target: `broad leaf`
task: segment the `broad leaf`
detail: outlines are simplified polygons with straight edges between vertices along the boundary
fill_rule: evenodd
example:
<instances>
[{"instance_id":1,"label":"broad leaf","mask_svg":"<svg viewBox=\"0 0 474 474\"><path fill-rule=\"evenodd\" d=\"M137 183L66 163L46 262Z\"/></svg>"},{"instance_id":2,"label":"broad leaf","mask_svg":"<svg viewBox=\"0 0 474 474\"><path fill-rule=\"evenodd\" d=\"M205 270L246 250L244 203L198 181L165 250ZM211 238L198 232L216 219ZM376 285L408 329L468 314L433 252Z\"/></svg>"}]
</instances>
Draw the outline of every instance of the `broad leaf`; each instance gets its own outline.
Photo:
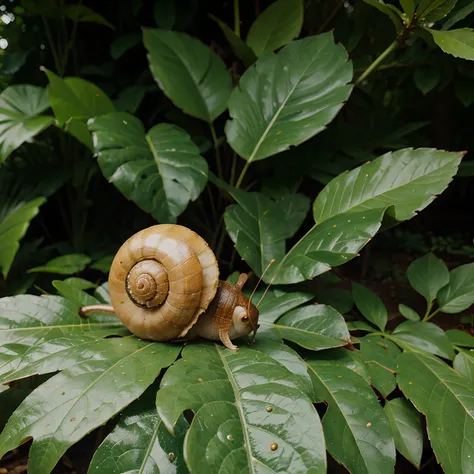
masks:
<instances>
[{"instance_id":1,"label":"broad leaf","mask_svg":"<svg viewBox=\"0 0 474 474\"><path fill-rule=\"evenodd\" d=\"M378 474L389 474L393 473L395 462L395 446L389 422L383 411L374 392L364 379L351 370L341 366L322 365L318 360L306 359L312 377L316 399L327 402L328 408L322 421L328 452L351 473Z\"/></svg>"},{"instance_id":2,"label":"broad leaf","mask_svg":"<svg viewBox=\"0 0 474 474\"><path fill-rule=\"evenodd\" d=\"M449 283L449 271L444 262L436 257L433 253L428 253L428 254L412 262L407 269L407 277L412 287L420 294L424 296L429 306L434 301L439 290Z\"/></svg>"},{"instance_id":3,"label":"broad leaf","mask_svg":"<svg viewBox=\"0 0 474 474\"><path fill-rule=\"evenodd\" d=\"M423 451L423 428L422 430L420 415L410 402L403 398L396 398L387 401L384 407L385 414L389 420L395 440L395 445L397 449L401 454L418 468L420 468L421 459Z\"/></svg>"},{"instance_id":4,"label":"broad leaf","mask_svg":"<svg viewBox=\"0 0 474 474\"><path fill-rule=\"evenodd\" d=\"M350 94L352 88L348 84L352 78L352 64L348 59L347 53L341 44L336 45L331 32L291 42L277 54L269 53L263 56L241 76L239 86L233 92L229 101L229 110L232 120L228 121L225 128L227 139L232 148L243 158L250 162L263 159L302 143L323 130L339 111Z\"/></svg>"},{"instance_id":5,"label":"broad leaf","mask_svg":"<svg viewBox=\"0 0 474 474\"><path fill-rule=\"evenodd\" d=\"M307 292L286 291L274 288L267 292L265 296L259 305L259 313L260 311L259 321L264 321L270 323L274 322L282 315L300 306L314 298L314 294ZM255 301L259 301L262 295L255 293Z\"/></svg>"},{"instance_id":6,"label":"broad leaf","mask_svg":"<svg viewBox=\"0 0 474 474\"><path fill-rule=\"evenodd\" d=\"M105 439L94 454L88 472L90 474L155 473L167 472L179 474L183 474L188 472L184 462L183 449L184 438L188 424L182 417L176 426L174 436L169 433L157 415L155 403L156 389L153 384L148 390L125 411L116 427Z\"/></svg>"},{"instance_id":7,"label":"broad leaf","mask_svg":"<svg viewBox=\"0 0 474 474\"><path fill-rule=\"evenodd\" d=\"M186 461L191 472L257 472L269 471L326 473L326 461L324 439L319 418L311 402L311 383L306 366L296 354L284 345L267 341L259 341L251 346L241 345L237 354L218 345L205 344L185 346L182 356L164 376L157 398L157 409L165 425L171 430L184 409L191 409L196 413L185 441L185 453Z\"/></svg>"},{"instance_id":8,"label":"broad leaf","mask_svg":"<svg viewBox=\"0 0 474 474\"><path fill-rule=\"evenodd\" d=\"M0 95L0 165L9 157L12 152L25 142L29 141L35 136L54 123L54 118L50 116L39 115L50 107L46 90L40 87L31 85L14 85L4 89Z\"/></svg>"},{"instance_id":9,"label":"broad leaf","mask_svg":"<svg viewBox=\"0 0 474 474\"><path fill-rule=\"evenodd\" d=\"M71 285L80 290L86 290L96 288L97 286L96 284L87 280L81 278L75 277L69 277L62 281L65 283L69 285Z\"/></svg>"},{"instance_id":10,"label":"broad leaf","mask_svg":"<svg viewBox=\"0 0 474 474\"><path fill-rule=\"evenodd\" d=\"M375 325L382 331L384 331L388 318L388 312L383 302L377 295L367 288L357 283L352 283L352 293L354 300L354 302L361 313L365 318Z\"/></svg>"},{"instance_id":11,"label":"broad leaf","mask_svg":"<svg viewBox=\"0 0 474 474\"><path fill-rule=\"evenodd\" d=\"M232 88L231 78L223 61L208 47L198 40L184 33L157 29L143 29L143 39L145 46L148 51L151 70L159 86L175 105L191 116L198 118L207 122L213 122L227 108L227 104Z\"/></svg>"},{"instance_id":12,"label":"broad leaf","mask_svg":"<svg viewBox=\"0 0 474 474\"><path fill-rule=\"evenodd\" d=\"M400 3L403 9L403 10L410 19L412 17L414 12L415 12L415 0L400 0Z\"/></svg>"},{"instance_id":13,"label":"broad leaf","mask_svg":"<svg viewBox=\"0 0 474 474\"><path fill-rule=\"evenodd\" d=\"M408 306L399 303L398 307L399 313L407 319L413 321L418 321L420 320L420 316L413 309Z\"/></svg>"},{"instance_id":14,"label":"broad leaf","mask_svg":"<svg viewBox=\"0 0 474 474\"><path fill-rule=\"evenodd\" d=\"M474 302L474 263L459 266L450 272L450 276L449 283L439 291L437 298L440 310L445 313L458 313L470 307Z\"/></svg>"},{"instance_id":15,"label":"broad leaf","mask_svg":"<svg viewBox=\"0 0 474 474\"><path fill-rule=\"evenodd\" d=\"M397 381L404 394L426 417L429 438L437 459L446 473L466 473L472 471L472 460L474 456L474 394L467 379L463 377L437 358L417 352L406 351L398 359Z\"/></svg>"},{"instance_id":16,"label":"broad leaf","mask_svg":"<svg viewBox=\"0 0 474 474\"><path fill-rule=\"evenodd\" d=\"M26 437L33 437L33 442L29 454L29 473L34 474L46 474L50 472L68 448L81 439L95 428L103 424L142 394L155 379L162 368L169 366L178 356L180 348L176 346L142 341L136 338L115 338L109 340L110 344L106 358L91 359L72 366L49 379L28 396L12 415L0 437L0 458L7 452L21 444ZM104 394L107 394L107 403L104 403Z\"/></svg>"},{"instance_id":17,"label":"broad leaf","mask_svg":"<svg viewBox=\"0 0 474 474\"><path fill-rule=\"evenodd\" d=\"M29 228L30 222L39 212L39 207L47 200L41 196L26 203L20 203L11 209L9 213L0 221L0 269L6 279L16 254L20 246L19 242L24 236Z\"/></svg>"},{"instance_id":18,"label":"broad leaf","mask_svg":"<svg viewBox=\"0 0 474 474\"><path fill-rule=\"evenodd\" d=\"M68 18L76 22L87 22L101 24L115 30L114 26L102 16L90 8L84 5L80 4L72 5L71 4L63 7L64 8L64 12Z\"/></svg>"},{"instance_id":19,"label":"broad leaf","mask_svg":"<svg viewBox=\"0 0 474 474\"><path fill-rule=\"evenodd\" d=\"M438 84L440 80L440 73L439 69L433 68L427 68L423 69L418 67L414 72L413 77L416 87L425 95L434 89Z\"/></svg>"},{"instance_id":20,"label":"broad leaf","mask_svg":"<svg viewBox=\"0 0 474 474\"><path fill-rule=\"evenodd\" d=\"M427 23L433 23L438 21L446 17L451 11L455 6L458 0L434 0L428 8L424 12L422 16L423 21Z\"/></svg>"},{"instance_id":21,"label":"broad leaf","mask_svg":"<svg viewBox=\"0 0 474 474\"><path fill-rule=\"evenodd\" d=\"M467 379L472 387L474 387L474 358L468 354L464 352L459 352L456 356L453 362L453 367L456 371Z\"/></svg>"},{"instance_id":22,"label":"broad leaf","mask_svg":"<svg viewBox=\"0 0 474 474\"><path fill-rule=\"evenodd\" d=\"M391 335L392 339L403 348L408 348L415 351L424 351L451 360L454 358L454 348L443 330L433 323L427 322L417 322L405 321L396 327Z\"/></svg>"},{"instance_id":23,"label":"broad leaf","mask_svg":"<svg viewBox=\"0 0 474 474\"><path fill-rule=\"evenodd\" d=\"M368 335L360 339L360 354L362 358L367 365L371 380L373 386L380 392L383 397L387 397L396 387L395 373L396 369L396 361L401 351L395 344L390 341L377 336Z\"/></svg>"},{"instance_id":24,"label":"broad leaf","mask_svg":"<svg viewBox=\"0 0 474 474\"><path fill-rule=\"evenodd\" d=\"M379 230L384 213L384 209L373 209L366 211L338 215L318 225L313 226L286 254L282 259L277 258L263 280L267 282L273 279L274 284L285 284L296 283L313 278L329 270L331 266L321 261L319 252L325 252L324 260L328 261L328 253L334 254L338 262L345 263L351 255L356 256L360 250ZM340 254L344 254L345 258L341 258ZM315 254L315 258L310 257Z\"/></svg>"},{"instance_id":25,"label":"broad leaf","mask_svg":"<svg viewBox=\"0 0 474 474\"><path fill-rule=\"evenodd\" d=\"M469 15L474 11L474 3L469 2L463 6L453 13L450 16L442 25L441 30L447 30L451 29L454 25L465 18Z\"/></svg>"},{"instance_id":26,"label":"broad leaf","mask_svg":"<svg viewBox=\"0 0 474 474\"><path fill-rule=\"evenodd\" d=\"M280 338L294 342L302 347L312 350L320 350L343 346L350 343L350 335L342 315L329 306L320 304L306 306L292 310L284 315L274 323L270 323L263 320L258 320L263 331L265 329L277 334Z\"/></svg>"},{"instance_id":27,"label":"broad leaf","mask_svg":"<svg viewBox=\"0 0 474 474\"><path fill-rule=\"evenodd\" d=\"M143 125L140 120L130 114L118 112L100 117L89 122L90 129L93 133L98 162L105 177L111 182L129 199L133 200L140 208L149 213L160 222L175 222L177 216L181 214L190 202L196 200L207 183L207 163L200 155L199 150L185 131L174 125L163 123L156 125L146 133Z\"/></svg>"},{"instance_id":28,"label":"broad leaf","mask_svg":"<svg viewBox=\"0 0 474 474\"><path fill-rule=\"evenodd\" d=\"M469 60L474 60L474 30L470 28L464 28L455 30L445 31L435 30L426 28L432 35L435 42L443 51L456 57L457 57Z\"/></svg>"},{"instance_id":29,"label":"broad leaf","mask_svg":"<svg viewBox=\"0 0 474 474\"><path fill-rule=\"evenodd\" d=\"M271 52L282 46L287 44L299 35L303 24L303 18L304 8L302 0L277 0L264 10L257 18L251 26L247 36L247 43L257 56L261 56L267 52Z\"/></svg>"},{"instance_id":30,"label":"broad leaf","mask_svg":"<svg viewBox=\"0 0 474 474\"><path fill-rule=\"evenodd\" d=\"M339 366L345 367L355 372L363 378L366 382L370 384L370 376L366 365L360 355L360 351L343 348L339 348L335 349L330 349L312 353L308 356L311 361L317 361L317 363L327 365L333 368Z\"/></svg>"},{"instance_id":31,"label":"broad leaf","mask_svg":"<svg viewBox=\"0 0 474 474\"><path fill-rule=\"evenodd\" d=\"M446 335L453 345L461 347L466 347L474 349L474 337L464 331L452 329L445 332Z\"/></svg>"},{"instance_id":32,"label":"broad leaf","mask_svg":"<svg viewBox=\"0 0 474 474\"><path fill-rule=\"evenodd\" d=\"M374 160L346 173L341 174L330 182L317 197L314 203L313 211L316 222L321 222L341 213L394 206L394 217L399 221L407 220L415 216L417 212L428 206L436 196L444 191L456 173L462 157L464 153L450 153L427 148L415 149L409 148L387 153Z\"/></svg>"},{"instance_id":33,"label":"broad leaf","mask_svg":"<svg viewBox=\"0 0 474 474\"><path fill-rule=\"evenodd\" d=\"M77 312L80 305L61 297L55 296L46 296L21 295L13 297L0 298L0 345L23 343L31 345L41 338L50 339L71 334L85 334L96 329L108 329L112 335L119 328L123 327L122 322L98 322L94 315L86 321L82 320Z\"/></svg>"},{"instance_id":34,"label":"broad leaf","mask_svg":"<svg viewBox=\"0 0 474 474\"><path fill-rule=\"evenodd\" d=\"M91 260L87 255L79 254L70 254L55 258L49 261L44 265L36 267L30 269L29 272L37 272L54 273L66 275L78 273L85 269Z\"/></svg>"},{"instance_id":35,"label":"broad leaf","mask_svg":"<svg viewBox=\"0 0 474 474\"><path fill-rule=\"evenodd\" d=\"M85 123L87 119L109 113L115 110L113 103L105 93L98 87L92 83L78 77L68 77L63 79L47 69L44 69L50 83L48 90L48 94L51 105L59 125L62 126L70 133L92 150L92 140L88 131Z\"/></svg>"},{"instance_id":36,"label":"broad leaf","mask_svg":"<svg viewBox=\"0 0 474 474\"><path fill-rule=\"evenodd\" d=\"M214 20L217 24L223 33L225 37L231 46L234 53L243 63L247 68L251 66L257 59L253 51L229 26L218 18L211 14L209 14L210 18Z\"/></svg>"}]
</instances>

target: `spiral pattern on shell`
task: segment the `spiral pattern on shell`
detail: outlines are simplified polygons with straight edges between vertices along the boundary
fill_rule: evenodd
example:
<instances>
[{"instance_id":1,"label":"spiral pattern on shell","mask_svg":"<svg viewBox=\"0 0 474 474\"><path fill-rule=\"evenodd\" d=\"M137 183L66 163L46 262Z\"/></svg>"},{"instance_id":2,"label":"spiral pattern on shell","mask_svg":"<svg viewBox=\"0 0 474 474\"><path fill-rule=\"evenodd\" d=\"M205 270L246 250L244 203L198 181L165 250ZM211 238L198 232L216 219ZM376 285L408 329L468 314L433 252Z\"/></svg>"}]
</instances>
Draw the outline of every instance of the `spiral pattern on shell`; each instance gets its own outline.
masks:
<instances>
[{"instance_id":1,"label":"spiral pattern on shell","mask_svg":"<svg viewBox=\"0 0 474 474\"><path fill-rule=\"evenodd\" d=\"M124 243L114 258L109 275L109 288L112 304L117 315L131 332L141 338L158 341L165 341L183 337L196 322L199 316L206 310L216 294L219 274L216 258L206 242L197 234L184 226L162 224L145 229L135 234Z\"/></svg>"}]
</instances>

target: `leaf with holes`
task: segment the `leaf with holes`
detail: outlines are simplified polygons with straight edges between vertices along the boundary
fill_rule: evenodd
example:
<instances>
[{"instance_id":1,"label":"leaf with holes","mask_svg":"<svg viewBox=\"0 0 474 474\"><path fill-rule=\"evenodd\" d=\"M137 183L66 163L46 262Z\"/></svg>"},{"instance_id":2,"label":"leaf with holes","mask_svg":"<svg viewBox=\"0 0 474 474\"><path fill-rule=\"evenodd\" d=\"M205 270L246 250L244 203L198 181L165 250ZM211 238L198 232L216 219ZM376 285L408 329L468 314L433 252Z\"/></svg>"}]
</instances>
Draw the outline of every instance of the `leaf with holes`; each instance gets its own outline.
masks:
<instances>
[{"instance_id":1,"label":"leaf with holes","mask_svg":"<svg viewBox=\"0 0 474 474\"><path fill-rule=\"evenodd\" d=\"M52 470L66 450L94 429L103 424L140 396L155 379L162 369L172 364L180 352L180 347L157 343L141 341L135 338L115 338L107 340L108 346L107 357L94 357L71 366L49 379L28 396L14 412L0 436L0 459L7 452L23 443L25 439L31 437L33 441L29 453L29 473L34 474L47 474ZM107 394L107 403L104 403L104 394Z\"/></svg>"},{"instance_id":2,"label":"leaf with holes","mask_svg":"<svg viewBox=\"0 0 474 474\"><path fill-rule=\"evenodd\" d=\"M187 465L192 472L205 472L209 473L266 470L279 470L283 472L303 472L326 473L326 460L324 439L319 418L311 402L311 381L305 364L290 348L278 343L260 340L251 346L241 345L238 352L230 351L217 344L188 345L183 349L182 356L164 376L157 397L158 414L171 432L182 411L191 409L196 413L186 437L184 448Z\"/></svg>"},{"instance_id":3,"label":"leaf with holes","mask_svg":"<svg viewBox=\"0 0 474 474\"><path fill-rule=\"evenodd\" d=\"M376 396L368 383L359 375L346 367L322 364L318 361L307 357L306 362L310 370L317 401L324 401L329 405L322 421L328 451L338 462L342 464L352 473L376 474L393 473L395 462L395 447L390 425Z\"/></svg>"},{"instance_id":4,"label":"leaf with holes","mask_svg":"<svg viewBox=\"0 0 474 474\"><path fill-rule=\"evenodd\" d=\"M418 352L405 351L398 359L397 376L398 384L405 395L426 417L429 438L438 462L446 473L466 473L472 471L472 460L474 456L474 393L467 379L435 357Z\"/></svg>"},{"instance_id":5,"label":"leaf with holes","mask_svg":"<svg viewBox=\"0 0 474 474\"><path fill-rule=\"evenodd\" d=\"M264 55L242 75L238 86L233 92L229 101L229 109L231 120L227 122L225 129L228 142L239 155L250 163L254 161L263 159L288 149L291 145L296 146L325 129L327 124L334 118L350 95L351 88L348 84L352 78L352 64L348 59L348 54L341 44L336 45L331 32L291 42L276 54L270 53Z\"/></svg>"},{"instance_id":6,"label":"leaf with holes","mask_svg":"<svg viewBox=\"0 0 474 474\"><path fill-rule=\"evenodd\" d=\"M369 209L393 207L394 217L399 221L407 220L415 216L417 212L428 206L438 194L444 191L456 173L460 163L463 153L450 153L433 149L414 149L409 148L387 153L372 161L340 175L332 180L319 194L314 203L313 210L315 222L321 222L342 213L356 212Z\"/></svg>"},{"instance_id":7,"label":"leaf with holes","mask_svg":"<svg viewBox=\"0 0 474 474\"><path fill-rule=\"evenodd\" d=\"M199 40L184 33L158 29L145 28L143 32L143 41L147 50L151 70L159 86L175 105L190 115L210 123L214 121L227 107L227 103L232 89L232 79L224 63L219 56Z\"/></svg>"},{"instance_id":8,"label":"leaf with holes","mask_svg":"<svg viewBox=\"0 0 474 474\"><path fill-rule=\"evenodd\" d=\"M183 474L188 472L184 462L183 449L183 443L188 424L182 416L176 426L174 436L169 433L157 415L155 401L157 387L153 385L124 412L118 424L102 443L94 454L88 470L89 474L102 474L143 473L150 473L171 472L178 474Z\"/></svg>"},{"instance_id":9,"label":"leaf with holes","mask_svg":"<svg viewBox=\"0 0 474 474\"><path fill-rule=\"evenodd\" d=\"M46 90L40 87L31 85L14 85L4 89L0 95L0 165L9 157L12 152L25 142L29 141L35 136L47 128L54 123L54 118L51 116L40 115L50 107L47 95Z\"/></svg>"},{"instance_id":10,"label":"leaf with holes","mask_svg":"<svg viewBox=\"0 0 474 474\"><path fill-rule=\"evenodd\" d=\"M304 8L302 0L277 0L265 9L257 18L251 26L246 39L247 44L254 52L259 57L267 52L271 52L287 44L299 35L303 24L303 18Z\"/></svg>"},{"instance_id":11,"label":"leaf with holes","mask_svg":"<svg viewBox=\"0 0 474 474\"><path fill-rule=\"evenodd\" d=\"M89 128L93 132L95 148L101 169L105 177L116 186L125 197L132 200L143 210L149 213L161 223L174 223L190 202L196 200L206 185L208 169L206 161L200 156L199 150L185 131L174 125L163 123L156 125L146 133L142 122L131 114L118 112L99 117L89 122Z\"/></svg>"}]
</instances>

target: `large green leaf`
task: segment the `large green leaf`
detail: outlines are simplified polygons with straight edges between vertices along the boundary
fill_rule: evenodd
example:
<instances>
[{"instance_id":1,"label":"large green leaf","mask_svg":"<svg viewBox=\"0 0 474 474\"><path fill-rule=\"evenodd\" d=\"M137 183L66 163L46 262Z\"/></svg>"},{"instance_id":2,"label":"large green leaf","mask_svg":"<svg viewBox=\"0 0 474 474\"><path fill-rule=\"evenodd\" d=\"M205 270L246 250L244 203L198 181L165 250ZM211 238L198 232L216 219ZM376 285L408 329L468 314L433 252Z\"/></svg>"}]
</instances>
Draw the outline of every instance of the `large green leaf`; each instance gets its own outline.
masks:
<instances>
[{"instance_id":1,"label":"large green leaf","mask_svg":"<svg viewBox=\"0 0 474 474\"><path fill-rule=\"evenodd\" d=\"M269 53L263 56L242 75L238 88L233 91L229 101L229 110L232 120L227 122L225 130L228 142L237 153L249 162L263 159L287 149L292 145L298 145L325 129L326 125L334 118L350 95L351 88L348 84L352 78L352 64L348 59L348 54L341 44L335 44L332 32L291 42L277 54Z\"/></svg>"},{"instance_id":2,"label":"large green leaf","mask_svg":"<svg viewBox=\"0 0 474 474\"><path fill-rule=\"evenodd\" d=\"M356 256L359 251L379 230L384 213L384 209L372 209L365 211L338 215L318 225L314 225L286 254L283 258L276 258L276 262L265 275L264 280L268 282L272 279L275 284L285 284L296 283L313 278L329 270L331 266L328 262L331 255L331 262L341 264ZM324 251L324 258L321 257Z\"/></svg>"},{"instance_id":3,"label":"large green leaf","mask_svg":"<svg viewBox=\"0 0 474 474\"><path fill-rule=\"evenodd\" d=\"M410 402L403 398L397 398L387 401L384 407L385 413L390 422L395 441L395 445L398 451L418 468L420 468L421 459L423 451L423 428L422 430L420 415Z\"/></svg>"},{"instance_id":4,"label":"large green leaf","mask_svg":"<svg viewBox=\"0 0 474 474\"><path fill-rule=\"evenodd\" d=\"M456 356L453 362L453 367L456 371L467 379L471 385L471 387L474 387L474 357L465 352L459 352Z\"/></svg>"},{"instance_id":5,"label":"large green leaf","mask_svg":"<svg viewBox=\"0 0 474 474\"><path fill-rule=\"evenodd\" d=\"M71 254L67 255L64 255L53 259L49 261L44 265L35 267L30 269L29 272L37 272L54 273L66 275L77 273L85 269L86 266L90 263L91 259L87 255L81 254Z\"/></svg>"},{"instance_id":6,"label":"large green leaf","mask_svg":"<svg viewBox=\"0 0 474 474\"><path fill-rule=\"evenodd\" d=\"M152 474L169 473L183 474L188 472L184 462L183 447L184 438L188 425L184 418L180 419L175 428L174 437L169 433L157 415L155 403L156 388L153 384L148 390L125 411L117 425L101 444L95 453L88 470L88 474L99 474L148 473Z\"/></svg>"},{"instance_id":7,"label":"large green leaf","mask_svg":"<svg viewBox=\"0 0 474 474\"><path fill-rule=\"evenodd\" d=\"M98 155L98 162L105 177L111 182L129 199L133 200L140 208L149 213L160 222L175 222L177 216L181 214L190 202L196 200L206 184L208 168L206 162L200 155L199 150L185 131L174 125L163 123L156 125L146 133L143 125L139 119L127 113L117 112L90 120L89 125L94 137L95 150Z\"/></svg>"},{"instance_id":8,"label":"large green leaf","mask_svg":"<svg viewBox=\"0 0 474 474\"><path fill-rule=\"evenodd\" d=\"M294 342L302 347L312 350L320 350L343 346L350 343L350 335L343 317L336 310L329 306L319 304L317 305L310 305L295 309L285 314L274 323L268 322L264 320L259 320L262 330L269 330L283 339Z\"/></svg>"},{"instance_id":9,"label":"large green leaf","mask_svg":"<svg viewBox=\"0 0 474 474\"><path fill-rule=\"evenodd\" d=\"M346 173L341 174L330 182L317 197L314 203L313 211L316 222L321 222L341 213L359 211L376 208L385 208L390 205L394 205L394 216L399 221L407 220L415 216L417 212L429 205L437 195L444 191L456 173L462 157L464 153L450 153L429 148L414 149L409 148L387 153L374 160Z\"/></svg>"},{"instance_id":10,"label":"large green leaf","mask_svg":"<svg viewBox=\"0 0 474 474\"><path fill-rule=\"evenodd\" d=\"M44 69L50 83L48 90L48 94L51 105L59 125L64 127L67 131L91 149L93 148L91 136L87 129L86 120L92 118L115 111L115 107L107 95L98 87L92 83L78 77L68 77L63 79L47 69Z\"/></svg>"},{"instance_id":11,"label":"large green leaf","mask_svg":"<svg viewBox=\"0 0 474 474\"><path fill-rule=\"evenodd\" d=\"M227 104L232 88L232 81L224 63L217 54L198 40L184 33L158 29L147 29L143 29L143 40L147 50L151 70L159 86L177 107L181 108L185 113L208 122L212 122L227 108Z\"/></svg>"},{"instance_id":12,"label":"large green leaf","mask_svg":"<svg viewBox=\"0 0 474 474\"><path fill-rule=\"evenodd\" d=\"M354 300L354 302L361 313L365 318L375 325L382 331L384 331L388 318L388 312L383 302L377 295L367 288L357 283L352 283L352 293Z\"/></svg>"},{"instance_id":13,"label":"large green leaf","mask_svg":"<svg viewBox=\"0 0 474 474\"><path fill-rule=\"evenodd\" d=\"M280 47L285 45L298 36L302 28L304 8L302 0L278 0L273 3L260 14L251 26L246 39L247 43L252 49L257 56L262 56L264 53L273 51Z\"/></svg>"},{"instance_id":14,"label":"large green leaf","mask_svg":"<svg viewBox=\"0 0 474 474\"><path fill-rule=\"evenodd\" d=\"M397 358L401 352L395 344L390 341L377 336L368 335L360 339L360 353L361 357L367 365L371 380L373 386L380 392L382 396L386 397L395 389L396 385L395 375Z\"/></svg>"},{"instance_id":15,"label":"large green leaf","mask_svg":"<svg viewBox=\"0 0 474 474\"><path fill-rule=\"evenodd\" d=\"M322 421L328 451L338 462L342 464L353 474L388 474L393 473L395 462L395 446L389 422L372 389L362 377L346 367L324 364L310 358L305 360L311 371L311 375L317 400L327 402L328 408Z\"/></svg>"},{"instance_id":16,"label":"large green leaf","mask_svg":"<svg viewBox=\"0 0 474 474\"><path fill-rule=\"evenodd\" d=\"M49 379L28 396L12 415L0 437L0 458L8 451L20 445L27 437L33 437L33 442L29 454L29 473L34 474L49 474L68 448L94 429L104 423L142 394L155 379L162 368L169 366L178 356L180 348L172 345L141 341L136 338L115 338L109 340L110 344L106 357L88 360L72 366Z\"/></svg>"},{"instance_id":17,"label":"large green leaf","mask_svg":"<svg viewBox=\"0 0 474 474\"><path fill-rule=\"evenodd\" d=\"M470 28L465 28L446 31L435 30L426 28L432 35L435 42L443 51L456 57L457 57L469 60L474 60L474 30Z\"/></svg>"},{"instance_id":18,"label":"large green leaf","mask_svg":"<svg viewBox=\"0 0 474 474\"><path fill-rule=\"evenodd\" d=\"M459 266L450 272L449 283L440 290L437 297L440 309L443 313L458 313L470 307L474 302L474 263Z\"/></svg>"},{"instance_id":19,"label":"large green leaf","mask_svg":"<svg viewBox=\"0 0 474 474\"><path fill-rule=\"evenodd\" d=\"M30 222L39 212L39 207L47 200L43 197L39 197L27 203L20 203L9 212L0 222L0 270L2 271L4 278L6 278L18 250L20 246L19 242L24 236L29 228Z\"/></svg>"},{"instance_id":20,"label":"large green leaf","mask_svg":"<svg viewBox=\"0 0 474 474\"><path fill-rule=\"evenodd\" d=\"M281 316L289 311L298 307L314 298L314 294L307 292L287 291L279 289L273 288L267 292L259 305L259 313L260 311L259 321L264 321L270 323L274 322ZM256 293L254 302L258 302L263 295L261 295Z\"/></svg>"},{"instance_id":21,"label":"large green leaf","mask_svg":"<svg viewBox=\"0 0 474 474\"><path fill-rule=\"evenodd\" d=\"M79 304L59 296L46 296L20 295L0 299L0 347L20 343L31 346L40 338L51 339L72 334L84 334L97 329L107 329L112 334L124 325L120 322L101 322L94 314L86 322L78 316Z\"/></svg>"},{"instance_id":22,"label":"large green leaf","mask_svg":"<svg viewBox=\"0 0 474 474\"><path fill-rule=\"evenodd\" d=\"M439 290L449 282L449 271L443 261L439 259L432 253L428 253L428 254L412 262L407 269L407 277L412 287L427 300L428 306L434 301Z\"/></svg>"},{"instance_id":23,"label":"large green leaf","mask_svg":"<svg viewBox=\"0 0 474 474\"><path fill-rule=\"evenodd\" d=\"M474 349L474 337L464 331L453 329L451 330L445 331L446 335L453 345L461 347L466 347Z\"/></svg>"},{"instance_id":24,"label":"large green leaf","mask_svg":"<svg viewBox=\"0 0 474 474\"><path fill-rule=\"evenodd\" d=\"M10 154L22 144L28 141L55 122L54 118L50 116L39 115L49 108L49 103L46 90L40 87L31 85L14 85L4 89L0 95L0 165L8 158Z\"/></svg>"},{"instance_id":25,"label":"large green leaf","mask_svg":"<svg viewBox=\"0 0 474 474\"><path fill-rule=\"evenodd\" d=\"M326 460L324 439L319 418L311 402L311 381L305 364L292 350L281 344L268 341L258 341L250 346L241 345L237 353L213 344L189 345L184 348L182 356L166 373L157 396L157 410L170 431L184 409L191 409L196 413L185 441L185 453L186 461L191 472L206 472L210 474L220 472L305 472L326 473Z\"/></svg>"},{"instance_id":26,"label":"large green leaf","mask_svg":"<svg viewBox=\"0 0 474 474\"><path fill-rule=\"evenodd\" d=\"M398 364L397 381L404 394L426 417L429 438L437 459L447 474L458 474L472 472L474 453L474 392L469 386L469 381L438 359L432 356L416 352L406 351L399 357Z\"/></svg>"},{"instance_id":27,"label":"large green leaf","mask_svg":"<svg viewBox=\"0 0 474 474\"><path fill-rule=\"evenodd\" d=\"M398 344L403 348L409 348L416 351L424 351L451 360L454 358L454 350L452 344L443 330L433 323L427 322L419 322L405 321L396 327L391 336L392 340Z\"/></svg>"}]
</instances>

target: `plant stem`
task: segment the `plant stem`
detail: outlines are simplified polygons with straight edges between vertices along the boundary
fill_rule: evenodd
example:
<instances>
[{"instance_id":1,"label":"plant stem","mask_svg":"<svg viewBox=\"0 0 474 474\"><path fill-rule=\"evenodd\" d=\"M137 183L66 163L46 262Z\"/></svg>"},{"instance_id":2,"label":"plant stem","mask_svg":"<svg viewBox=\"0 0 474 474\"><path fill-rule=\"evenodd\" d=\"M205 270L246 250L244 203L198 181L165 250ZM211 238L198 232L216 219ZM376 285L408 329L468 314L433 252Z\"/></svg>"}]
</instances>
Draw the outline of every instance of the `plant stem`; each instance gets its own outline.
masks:
<instances>
[{"instance_id":1,"label":"plant stem","mask_svg":"<svg viewBox=\"0 0 474 474\"><path fill-rule=\"evenodd\" d=\"M214 125L211 121L210 126L210 128L214 146L215 152L216 161L219 179L223 179L223 172L220 154L219 145L217 136Z\"/></svg>"},{"instance_id":2,"label":"plant stem","mask_svg":"<svg viewBox=\"0 0 474 474\"><path fill-rule=\"evenodd\" d=\"M244 167L241 172L236 184L236 188L240 188L246 173L250 165L250 163L251 162L247 161Z\"/></svg>"},{"instance_id":3,"label":"plant stem","mask_svg":"<svg viewBox=\"0 0 474 474\"><path fill-rule=\"evenodd\" d=\"M428 303L430 304L427 304L427 308L425 314L423 318L423 321L425 321L428 317L432 308L432 302Z\"/></svg>"},{"instance_id":4,"label":"plant stem","mask_svg":"<svg viewBox=\"0 0 474 474\"><path fill-rule=\"evenodd\" d=\"M237 156L235 152L234 152L232 156L231 172L230 177L230 185L233 186L234 186L236 172L237 160Z\"/></svg>"},{"instance_id":5,"label":"plant stem","mask_svg":"<svg viewBox=\"0 0 474 474\"><path fill-rule=\"evenodd\" d=\"M43 15L42 18L45 28L45 30L49 45L52 53L55 66L57 72L59 75L61 68L61 62L55 47L53 39L49 25L47 21Z\"/></svg>"},{"instance_id":6,"label":"plant stem","mask_svg":"<svg viewBox=\"0 0 474 474\"><path fill-rule=\"evenodd\" d=\"M234 31L237 36L240 37L240 17L239 0L234 0Z\"/></svg>"},{"instance_id":7,"label":"plant stem","mask_svg":"<svg viewBox=\"0 0 474 474\"><path fill-rule=\"evenodd\" d=\"M440 308L439 308L436 310L428 316L422 319L426 322L432 319L436 314L440 312Z\"/></svg>"},{"instance_id":8,"label":"plant stem","mask_svg":"<svg viewBox=\"0 0 474 474\"><path fill-rule=\"evenodd\" d=\"M386 50L381 53L359 77L354 84L357 86L373 72L380 64L382 62L399 46L399 42L397 38L388 46Z\"/></svg>"}]
</instances>

